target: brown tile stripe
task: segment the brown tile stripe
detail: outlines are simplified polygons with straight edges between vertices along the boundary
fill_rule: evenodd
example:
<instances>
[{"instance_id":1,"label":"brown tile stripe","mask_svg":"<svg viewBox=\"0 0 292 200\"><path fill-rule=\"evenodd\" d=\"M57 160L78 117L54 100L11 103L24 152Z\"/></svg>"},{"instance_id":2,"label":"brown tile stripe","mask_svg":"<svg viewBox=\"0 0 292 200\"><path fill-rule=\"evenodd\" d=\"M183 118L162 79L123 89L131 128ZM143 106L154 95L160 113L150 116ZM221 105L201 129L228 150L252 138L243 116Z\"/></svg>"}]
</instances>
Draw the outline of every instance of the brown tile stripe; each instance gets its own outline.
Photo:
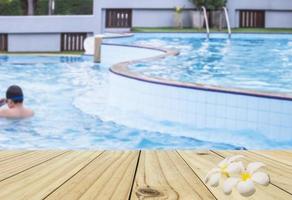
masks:
<instances>
[{"instance_id":1,"label":"brown tile stripe","mask_svg":"<svg viewBox=\"0 0 292 200\"><path fill-rule=\"evenodd\" d=\"M137 72L131 71L129 68L130 65L135 64L141 62L149 61L153 61L165 58L169 56L175 56L179 55L179 51L157 47L137 45L112 44L107 43L102 43L105 45L123 46L139 48L150 49L158 51L165 52L162 55L148 58L128 61L115 64L110 68L110 72L111 72L117 75L145 82L157 84L170 86L189 89L201 90L206 91L223 93L239 95L258 97L272 99L292 101L292 93L282 93L260 92L246 89L242 89L228 88L220 86L211 85L195 83L185 83L173 80L169 80L155 77L146 76Z\"/></svg>"}]
</instances>

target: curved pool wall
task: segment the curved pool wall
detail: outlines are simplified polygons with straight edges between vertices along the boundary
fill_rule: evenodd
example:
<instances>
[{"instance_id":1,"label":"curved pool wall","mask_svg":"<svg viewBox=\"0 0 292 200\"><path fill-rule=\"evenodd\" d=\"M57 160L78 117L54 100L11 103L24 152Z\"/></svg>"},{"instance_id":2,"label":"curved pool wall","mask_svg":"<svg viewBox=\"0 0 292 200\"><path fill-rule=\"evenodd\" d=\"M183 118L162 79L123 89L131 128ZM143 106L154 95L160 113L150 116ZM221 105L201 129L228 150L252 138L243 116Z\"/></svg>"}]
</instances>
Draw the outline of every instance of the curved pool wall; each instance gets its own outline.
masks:
<instances>
[{"instance_id":1,"label":"curved pool wall","mask_svg":"<svg viewBox=\"0 0 292 200\"><path fill-rule=\"evenodd\" d=\"M160 122L175 122L190 127L206 129L219 129L240 131L245 130L261 133L270 139L279 141L292 140L292 96L283 94L263 93L239 89L239 90L196 84L184 83L145 76L136 72L130 71L128 66L134 62L120 63L111 67L110 82L111 87L109 101L110 106L122 109L126 112L141 114L146 116L150 119ZM137 122L128 120L122 117L116 116L122 124L135 127ZM152 129L150 125L143 127L143 124L139 124L140 128ZM169 56L169 52L164 50L166 55L160 57Z\"/></svg>"},{"instance_id":2,"label":"curved pool wall","mask_svg":"<svg viewBox=\"0 0 292 200\"><path fill-rule=\"evenodd\" d=\"M96 64L92 62L92 57L87 56L51 55L0 55L0 67L2 73L0 77L0 94L4 94L7 87L12 84L20 84L24 90L26 99L24 103L34 110L36 114L33 118L22 120L12 120L0 119L0 149L71 149L106 149L110 150L117 149L121 150L126 149L202 149L237 149L242 147L238 145L234 147L233 142L210 142L174 135L170 132L152 132L141 129L139 125L134 128L124 126L119 124L119 120L114 121L102 120L106 119L102 113L108 111L109 119L117 110L111 110L107 107L108 103L109 81L109 72L108 68L116 62L122 62L131 59L139 59L151 56L162 56L163 52L150 49L103 45L102 64ZM128 111L125 116L129 117Z\"/></svg>"},{"instance_id":3,"label":"curved pool wall","mask_svg":"<svg viewBox=\"0 0 292 200\"><path fill-rule=\"evenodd\" d=\"M291 100L289 96L275 96L267 94L250 94L222 88L211 88L204 85L192 85L177 83L166 80L143 76L128 69L128 65L141 61L148 57L149 60L162 58L171 55L175 55L179 52L169 51L164 49L148 48L139 48L103 45L102 60L101 66L92 66L91 57L77 58L67 58L66 56L55 59L56 62L65 63L66 70L63 72L76 74L76 78L70 79L77 90L66 90L69 96L75 96L71 109L77 109L78 118L72 117L73 124L68 123L56 124L46 123L50 117L42 112L36 112L42 115L44 120L38 120L40 116L38 115L30 121L24 122L21 127L26 129L17 129L14 123L8 122L3 133L7 133L4 138L0 138L2 147L19 148L29 145L35 145L32 149L45 147L72 148L112 148L116 149L135 148L195 148L222 149L235 147L221 144L230 144L251 149L290 148L292 139L291 128ZM54 59L48 59L40 56L36 57L29 57L24 61L29 64L33 60L39 64L35 69L42 69L41 64L52 63ZM19 59L16 57L10 60L7 56L8 62L24 63L23 58ZM57 106L67 105L67 96L62 100L58 100ZM63 114L70 116L68 111L58 116L61 120L66 119ZM47 105L40 106L35 104L35 109L47 109ZM48 100L46 95L40 95L44 102ZM82 65L73 64L80 59ZM155 135L151 132L144 130L155 130ZM28 97L34 96L34 90ZM26 83L31 85L31 78ZM80 89L76 88L75 84L80 85ZM43 77L50 78L47 73ZM8 82L4 81L4 89ZM30 123L37 127L29 127ZM7 144L3 142L7 136ZM46 73L53 72L56 70L50 70ZM109 73L108 66L112 66ZM102 72L102 74L97 73L96 70ZM99 141L105 137L104 142ZM56 119L54 114L51 119ZM56 98L52 97L49 102ZM35 100L29 98L30 102ZM52 127L46 129L47 125ZM33 140L38 141L32 144ZM127 61L133 59L137 61ZM50 110L54 110L54 106Z\"/></svg>"}]
</instances>

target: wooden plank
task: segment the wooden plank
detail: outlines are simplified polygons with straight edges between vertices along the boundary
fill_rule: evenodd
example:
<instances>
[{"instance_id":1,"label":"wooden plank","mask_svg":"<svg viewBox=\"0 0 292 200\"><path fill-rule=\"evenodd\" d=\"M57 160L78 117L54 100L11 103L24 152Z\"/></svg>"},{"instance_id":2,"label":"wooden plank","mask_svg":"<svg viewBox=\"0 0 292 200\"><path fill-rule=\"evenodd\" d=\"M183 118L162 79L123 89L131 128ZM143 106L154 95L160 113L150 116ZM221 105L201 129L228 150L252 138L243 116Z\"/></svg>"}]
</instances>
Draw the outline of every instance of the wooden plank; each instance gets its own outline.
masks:
<instances>
[{"instance_id":1,"label":"wooden plank","mask_svg":"<svg viewBox=\"0 0 292 200\"><path fill-rule=\"evenodd\" d=\"M35 166L41 163L56 157L60 155L65 152L59 151L45 151L47 152L40 151L36 151L34 152L28 152L22 155L21 155L4 160L0 163L0 181L26 170ZM5 154L9 156L9 153Z\"/></svg>"},{"instance_id":2,"label":"wooden plank","mask_svg":"<svg viewBox=\"0 0 292 200\"><path fill-rule=\"evenodd\" d=\"M85 166L99 155L102 152L69 152L71 153L66 153L54 159L48 161L37 166L27 170L17 175L5 180L0 182L0 200L13 199L28 199L32 200L37 199L37 200L42 199L45 197L77 173ZM21 163L11 163L11 165L21 165Z\"/></svg>"},{"instance_id":3,"label":"wooden plank","mask_svg":"<svg viewBox=\"0 0 292 200\"><path fill-rule=\"evenodd\" d=\"M134 184L133 193L132 191L131 199L185 199L215 199L212 194L179 155L176 151L143 151L141 155Z\"/></svg>"},{"instance_id":4,"label":"wooden plank","mask_svg":"<svg viewBox=\"0 0 292 200\"><path fill-rule=\"evenodd\" d=\"M275 161L257 154L252 153L247 151L217 151L215 152L219 154L224 157L225 157L233 155L244 155L245 157L243 160L246 165L249 162L255 162L257 161L262 162L267 165L266 166L267 170L266 170L270 176L271 180L271 183L279 187L288 192L292 193L292 167L287 165L280 162Z\"/></svg>"},{"instance_id":5,"label":"wooden plank","mask_svg":"<svg viewBox=\"0 0 292 200\"><path fill-rule=\"evenodd\" d=\"M138 159L139 152L130 151L132 152L106 152L96 159L61 187L47 197L47 199L60 199L64 200L87 199L112 199L116 200L121 199L128 199L130 192L133 180Z\"/></svg>"},{"instance_id":6,"label":"wooden plank","mask_svg":"<svg viewBox=\"0 0 292 200\"><path fill-rule=\"evenodd\" d=\"M252 152L260 155L274 160L278 162L281 162L288 165L292 166L292 151L275 150L269 150L267 151L250 151Z\"/></svg>"},{"instance_id":7,"label":"wooden plank","mask_svg":"<svg viewBox=\"0 0 292 200\"><path fill-rule=\"evenodd\" d=\"M243 27L243 11L239 11L240 18L239 16L240 23L240 27Z\"/></svg>"},{"instance_id":8,"label":"wooden plank","mask_svg":"<svg viewBox=\"0 0 292 200\"><path fill-rule=\"evenodd\" d=\"M22 151L0 151L0 162L5 160L9 160L8 159L16 157L30 152L32 151L24 151L26 152Z\"/></svg>"},{"instance_id":9,"label":"wooden plank","mask_svg":"<svg viewBox=\"0 0 292 200\"><path fill-rule=\"evenodd\" d=\"M8 49L8 34L2 33L0 33L0 51L7 51Z\"/></svg>"},{"instance_id":10,"label":"wooden plank","mask_svg":"<svg viewBox=\"0 0 292 200\"><path fill-rule=\"evenodd\" d=\"M249 27L249 11L245 11L245 27Z\"/></svg>"},{"instance_id":11,"label":"wooden plank","mask_svg":"<svg viewBox=\"0 0 292 200\"><path fill-rule=\"evenodd\" d=\"M198 152L192 151L179 151L179 153L183 158L201 179L203 180L208 172L210 170L216 166L223 158L212 152L208 151L202 151ZM291 199L292 197L291 195L275 186L271 184L267 187L256 185L256 193L248 199L261 199L270 200L279 199L277 200L284 199ZM233 190L232 194L228 196L224 194L220 186L215 188L208 185L207 186L216 197L217 199L221 199L223 200L227 199L242 200L246 199L246 197L242 197L236 190ZM233 152L232 155L236 155L238 153Z\"/></svg>"}]
</instances>

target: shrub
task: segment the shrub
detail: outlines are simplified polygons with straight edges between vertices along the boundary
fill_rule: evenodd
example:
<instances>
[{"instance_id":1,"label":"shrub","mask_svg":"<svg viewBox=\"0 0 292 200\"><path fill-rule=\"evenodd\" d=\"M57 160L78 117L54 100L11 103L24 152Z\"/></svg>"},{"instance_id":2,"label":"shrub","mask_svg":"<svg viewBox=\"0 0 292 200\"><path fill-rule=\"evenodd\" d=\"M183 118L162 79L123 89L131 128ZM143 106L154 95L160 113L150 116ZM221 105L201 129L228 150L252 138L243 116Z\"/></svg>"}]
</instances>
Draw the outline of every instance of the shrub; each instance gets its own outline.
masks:
<instances>
[{"instance_id":1,"label":"shrub","mask_svg":"<svg viewBox=\"0 0 292 200\"><path fill-rule=\"evenodd\" d=\"M54 14L57 15L83 15L92 14L93 12L93 0L55 0L55 10ZM27 11L26 0L0 0L0 15L26 15ZM47 15L48 13L48 0L34 0L35 14L38 15Z\"/></svg>"},{"instance_id":2,"label":"shrub","mask_svg":"<svg viewBox=\"0 0 292 200\"><path fill-rule=\"evenodd\" d=\"M188 0L191 2L198 8L199 8L203 6L207 7L205 8L211 10L220 9L224 6L226 5L227 1L228 0Z\"/></svg>"},{"instance_id":3,"label":"shrub","mask_svg":"<svg viewBox=\"0 0 292 200\"><path fill-rule=\"evenodd\" d=\"M48 13L48 0L38 0L36 7L36 11L35 14L38 15L47 15Z\"/></svg>"},{"instance_id":4,"label":"shrub","mask_svg":"<svg viewBox=\"0 0 292 200\"><path fill-rule=\"evenodd\" d=\"M21 1L19 0L0 0L0 15L9 16L18 15L22 15L23 13L21 7Z\"/></svg>"},{"instance_id":5,"label":"shrub","mask_svg":"<svg viewBox=\"0 0 292 200\"><path fill-rule=\"evenodd\" d=\"M228 0L206 0L207 9L213 10L220 9L224 6L226 5L227 1Z\"/></svg>"},{"instance_id":6,"label":"shrub","mask_svg":"<svg viewBox=\"0 0 292 200\"><path fill-rule=\"evenodd\" d=\"M71 14L77 15L81 15L92 14L93 12L93 0L55 0L55 14L58 15L73 15Z\"/></svg>"}]
</instances>

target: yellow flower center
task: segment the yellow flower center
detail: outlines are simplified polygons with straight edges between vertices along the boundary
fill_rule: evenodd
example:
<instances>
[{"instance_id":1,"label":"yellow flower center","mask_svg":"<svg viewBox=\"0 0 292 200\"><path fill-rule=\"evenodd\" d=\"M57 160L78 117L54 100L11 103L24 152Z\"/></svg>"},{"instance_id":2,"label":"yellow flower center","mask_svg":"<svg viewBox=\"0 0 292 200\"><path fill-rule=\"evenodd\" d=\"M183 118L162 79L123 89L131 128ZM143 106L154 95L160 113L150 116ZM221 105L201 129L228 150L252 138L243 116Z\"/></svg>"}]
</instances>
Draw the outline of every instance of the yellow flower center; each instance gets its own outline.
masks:
<instances>
[{"instance_id":1,"label":"yellow flower center","mask_svg":"<svg viewBox=\"0 0 292 200\"><path fill-rule=\"evenodd\" d=\"M244 181L246 181L250 179L251 178L251 174L246 172L242 172L244 173L241 173L241 179Z\"/></svg>"},{"instance_id":2,"label":"yellow flower center","mask_svg":"<svg viewBox=\"0 0 292 200\"><path fill-rule=\"evenodd\" d=\"M229 172L228 174L227 169L228 165L227 164L223 164L221 167L221 174L227 177L229 177Z\"/></svg>"}]
</instances>

